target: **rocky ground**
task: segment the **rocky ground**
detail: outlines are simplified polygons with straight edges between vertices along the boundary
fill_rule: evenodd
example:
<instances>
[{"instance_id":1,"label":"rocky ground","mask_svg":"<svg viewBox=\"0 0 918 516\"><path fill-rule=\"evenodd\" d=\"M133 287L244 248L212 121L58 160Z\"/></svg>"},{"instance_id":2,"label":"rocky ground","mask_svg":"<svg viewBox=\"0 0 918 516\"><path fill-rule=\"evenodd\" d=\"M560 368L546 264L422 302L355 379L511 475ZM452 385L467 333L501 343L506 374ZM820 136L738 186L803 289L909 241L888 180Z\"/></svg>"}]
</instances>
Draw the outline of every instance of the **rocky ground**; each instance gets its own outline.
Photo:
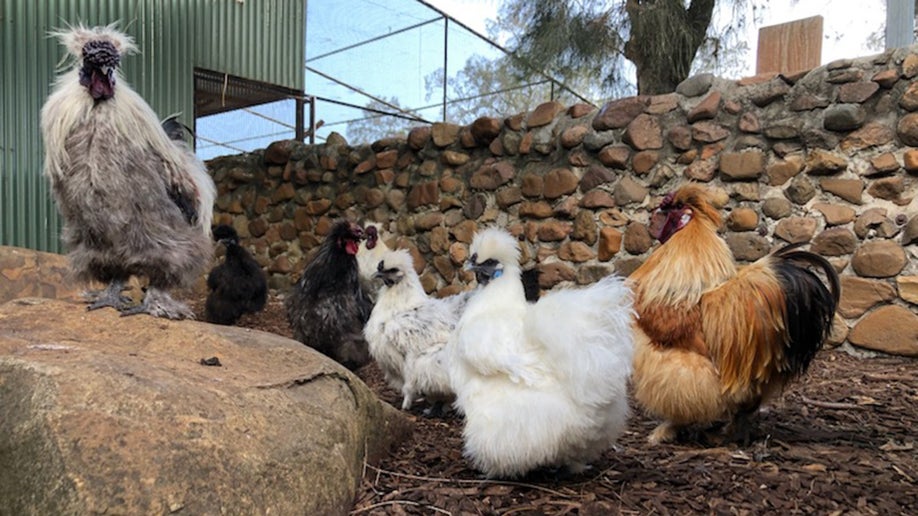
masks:
<instances>
[{"instance_id":1,"label":"rocky ground","mask_svg":"<svg viewBox=\"0 0 918 516\"><path fill-rule=\"evenodd\" d=\"M607 451L586 474L560 479L547 472L515 481L482 480L462 456L461 419L452 414L442 418L424 418L420 404L410 414L416 422L414 434L378 466L368 466L352 510L354 514L684 514L911 514L918 505L918 453L914 429L918 427L918 367L913 359L890 357L857 358L840 349L821 352L805 379L791 386L781 400L759 416L758 433L750 444L718 443L697 435L675 444L651 447L644 441L656 423L636 410L629 429L615 450ZM280 300L272 299L264 313L246 316L239 325L290 336ZM399 395L387 387L373 363L357 373L385 401L399 407Z\"/></svg>"}]
</instances>

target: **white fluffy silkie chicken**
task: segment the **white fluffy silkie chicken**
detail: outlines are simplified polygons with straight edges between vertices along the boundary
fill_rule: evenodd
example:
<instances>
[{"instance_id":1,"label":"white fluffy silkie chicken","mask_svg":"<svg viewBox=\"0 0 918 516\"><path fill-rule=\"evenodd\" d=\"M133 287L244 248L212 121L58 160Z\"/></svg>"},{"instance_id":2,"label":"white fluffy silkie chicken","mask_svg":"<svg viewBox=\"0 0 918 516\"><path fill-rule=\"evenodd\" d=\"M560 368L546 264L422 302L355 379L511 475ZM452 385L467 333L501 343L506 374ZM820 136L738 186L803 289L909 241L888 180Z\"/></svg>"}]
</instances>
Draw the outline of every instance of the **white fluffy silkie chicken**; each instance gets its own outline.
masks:
<instances>
[{"instance_id":1,"label":"white fluffy silkie chicken","mask_svg":"<svg viewBox=\"0 0 918 516\"><path fill-rule=\"evenodd\" d=\"M403 394L402 410L407 410L419 396L424 396L432 404L431 413L437 413L444 402L452 399L447 366L447 344L454 331L459 315L446 300L428 297L423 288L414 267L412 256L406 249L385 252L378 263L375 278L382 282L376 303L364 330L370 353L377 362L389 385Z\"/></svg>"},{"instance_id":2,"label":"white fluffy silkie chicken","mask_svg":"<svg viewBox=\"0 0 918 516\"><path fill-rule=\"evenodd\" d=\"M470 299L458 323L450 361L450 378L458 409L465 414L464 453L474 466L489 477L519 477L539 467L560 467L574 474L582 471L605 450L611 447L624 430L629 416L627 385L631 372L632 348L632 294L619 277L611 276L583 289L563 289L545 294L535 303L526 303L519 262L520 252L516 239L503 229L487 228L473 238L468 266L482 285Z\"/></svg>"}]
</instances>

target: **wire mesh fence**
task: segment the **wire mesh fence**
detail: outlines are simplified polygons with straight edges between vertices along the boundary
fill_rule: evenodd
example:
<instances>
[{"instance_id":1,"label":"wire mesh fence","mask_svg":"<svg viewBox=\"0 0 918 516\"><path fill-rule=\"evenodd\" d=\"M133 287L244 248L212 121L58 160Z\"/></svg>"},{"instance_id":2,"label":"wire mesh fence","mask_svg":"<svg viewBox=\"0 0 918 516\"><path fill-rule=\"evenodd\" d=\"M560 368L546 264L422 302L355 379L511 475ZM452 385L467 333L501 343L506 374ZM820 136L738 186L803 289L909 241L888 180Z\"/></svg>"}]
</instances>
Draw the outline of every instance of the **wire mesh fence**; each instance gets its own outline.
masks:
<instances>
[{"instance_id":1,"label":"wire mesh fence","mask_svg":"<svg viewBox=\"0 0 918 516\"><path fill-rule=\"evenodd\" d=\"M317 142L323 141L334 131L354 144L369 143L383 137L404 135L414 126L441 121L466 124L481 116L530 109L540 103L553 99L581 102L590 100L553 78L527 68L497 44L424 2L416 0L342 0L335 2L308 2L306 21L305 100L313 103L314 118L307 121L307 133ZM263 148L274 141L294 137L296 133L295 100L291 98L197 119L197 153L204 159Z\"/></svg>"}]
</instances>

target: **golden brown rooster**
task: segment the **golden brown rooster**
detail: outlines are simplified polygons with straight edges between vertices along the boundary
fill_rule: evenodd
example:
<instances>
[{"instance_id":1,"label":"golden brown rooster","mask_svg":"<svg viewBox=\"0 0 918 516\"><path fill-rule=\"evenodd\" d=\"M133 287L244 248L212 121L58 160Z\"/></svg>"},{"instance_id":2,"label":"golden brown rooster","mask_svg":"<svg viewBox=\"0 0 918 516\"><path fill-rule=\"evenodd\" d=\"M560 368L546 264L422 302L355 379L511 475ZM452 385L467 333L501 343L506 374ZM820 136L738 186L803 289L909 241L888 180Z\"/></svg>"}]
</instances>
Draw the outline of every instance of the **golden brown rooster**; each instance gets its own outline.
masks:
<instances>
[{"instance_id":1,"label":"golden brown rooster","mask_svg":"<svg viewBox=\"0 0 918 516\"><path fill-rule=\"evenodd\" d=\"M662 244L630 278L635 294L636 325L635 332L634 387L637 401L650 413L665 420L650 434L649 441L654 444L673 440L680 428L728 420L734 432L746 432L746 420L762 403L781 391L788 381L804 373L830 331L839 296L839 278L833 267L823 257L788 246L740 269L725 241L716 233L722 221L702 187L690 184L666 196L652 217L650 231ZM828 278L829 290L807 266L819 267Z\"/></svg>"}]
</instances>

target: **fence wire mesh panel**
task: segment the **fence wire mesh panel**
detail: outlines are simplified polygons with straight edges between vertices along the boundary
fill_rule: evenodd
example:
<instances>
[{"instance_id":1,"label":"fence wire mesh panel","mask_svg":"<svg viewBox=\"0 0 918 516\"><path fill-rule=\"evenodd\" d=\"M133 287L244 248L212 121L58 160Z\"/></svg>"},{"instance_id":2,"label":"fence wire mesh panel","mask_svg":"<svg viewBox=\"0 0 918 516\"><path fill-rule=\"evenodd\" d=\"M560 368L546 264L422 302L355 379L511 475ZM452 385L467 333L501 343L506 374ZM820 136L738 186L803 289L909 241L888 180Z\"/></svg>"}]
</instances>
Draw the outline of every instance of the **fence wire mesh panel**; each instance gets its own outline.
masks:
<instances>
[{"instance_id":1,"label":"fence wire mesh panel","mask_svg":"<svg viewBox=\"0 0 918 516\"><path fill-rule=\"evenodd\" d=\"M561 83L518 62L503 48L424 2L416 0L391 0L383 3L370 0L340 0L335 2L315 1L307 3L306 22L305 97L313 104L314 119L306 118L306 135L321 144L334 131L353 144L367 143L386 137L406 135L412 127L443 121L466 125L479 117L508 115L534 108L538 104L553 99L568 103L587 101ZM197 153L204 159L263 148L275 140L295 137L295 101L288 99L228 112L203 116L197 120Z\"/></svg>"}]
</instances>

